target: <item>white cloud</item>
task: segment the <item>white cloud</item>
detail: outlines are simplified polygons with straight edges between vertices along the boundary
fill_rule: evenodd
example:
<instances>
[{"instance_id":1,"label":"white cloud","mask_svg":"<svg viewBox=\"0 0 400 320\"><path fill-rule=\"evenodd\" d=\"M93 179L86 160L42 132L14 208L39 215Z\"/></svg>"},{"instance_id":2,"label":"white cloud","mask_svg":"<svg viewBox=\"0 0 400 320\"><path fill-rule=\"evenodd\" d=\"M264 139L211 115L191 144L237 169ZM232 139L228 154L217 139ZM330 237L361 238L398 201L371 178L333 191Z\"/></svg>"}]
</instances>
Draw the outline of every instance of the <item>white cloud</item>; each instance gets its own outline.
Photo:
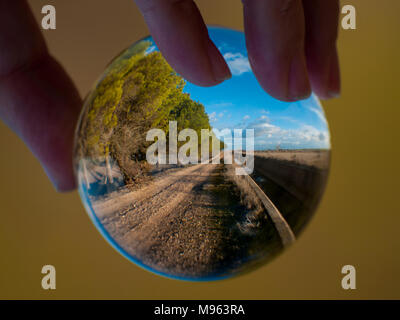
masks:
<instances>
[{"instance_id":1,"label":"white cloud","mask_svg":"<svg viewBox=\"0 0 400 320\"><path fill-rule=\"evenodd\" d=\"M217 117L216 112L211 112L213 113L209 114L209 118L211 122L216 122L218 120Z\"/></svg>"},{"instance_id":2,"label":"white cloud","mask_svg":"<svg viewBox=\"0 0 400 320\"><path fill-rule=\"evenodd\" d=\"M274 148L279 145L283 148L292 148L296 147L305 148L330 148L329 133L326 131L321 131L312 126L304 125L296 129L283 129L275 125L271 124L269 118L264 116L248 124L247 129L254 129L255 143L256 149L265 149Z\"/></svg>"},{"instance_id":3,"label":"white cloud","mask_svg":"<svg viewBox=\"0 0 400 320\"><path fill-rule=\"evenodd\" d=\"M240 53L234 53L228 52L223 55L232 73L232 74L237 76L247 72L251 72L251 68L247 57Z\"/></svg>"},{"instance_id":4,"label":"white cloud","mask_svg":"<svg viewBox=\"0 0 400 320\"><path fill-rule=\"evenodd\" d=\"M244 121L250 119L250 116L249 115L245 115L243 118Z\"/></svg>"},{"instance_id":5,"label":"white cloud","mask_svg":"<svg viewBox=\"0 0 400 320\"><path fill-rule=\"evenodd\" d=\"M254 129L254 136L257 137L264 136L270 134L277 133L280 129L280 128L274 125L270 124L270 119L266 116L264 115L252 122L251 122L247 125L247 129Z\"/></svg>"}]
</instances>

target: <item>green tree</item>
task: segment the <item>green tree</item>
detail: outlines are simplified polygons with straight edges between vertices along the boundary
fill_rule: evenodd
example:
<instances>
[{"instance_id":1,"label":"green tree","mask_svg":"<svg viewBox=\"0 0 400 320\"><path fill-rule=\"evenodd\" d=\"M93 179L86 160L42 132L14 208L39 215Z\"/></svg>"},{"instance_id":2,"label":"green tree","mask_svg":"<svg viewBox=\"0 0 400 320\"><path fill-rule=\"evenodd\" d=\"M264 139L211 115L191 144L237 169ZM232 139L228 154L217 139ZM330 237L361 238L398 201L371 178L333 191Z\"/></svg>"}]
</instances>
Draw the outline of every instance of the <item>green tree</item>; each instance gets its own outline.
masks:
<instances>
[{"instance_id":1,"label":"green tree","mask_svg":"<svg viewBox=\"0 0 400 320\"><path fill-rule=\"evenodd\" d=\"M183 92L185 84L184 79L175 73L158 51L146 54L151 42L143 41L138 44L126 50L108 66L103 77L96 86L86 100L87 113L79 130L80 151L83 157L106 158L110 156L117 161L127 181L134 182L145 174L147 169L144 159L147 147L150 143L145 140L147 131L152 128L158 128L164 130L168 135L169 121L177 121L179 131L185 128L190 128L195 130L200 137L202 129L211 129L208 116L203 105L191 99L189 94Z\"/></svg>"}]
</instances>

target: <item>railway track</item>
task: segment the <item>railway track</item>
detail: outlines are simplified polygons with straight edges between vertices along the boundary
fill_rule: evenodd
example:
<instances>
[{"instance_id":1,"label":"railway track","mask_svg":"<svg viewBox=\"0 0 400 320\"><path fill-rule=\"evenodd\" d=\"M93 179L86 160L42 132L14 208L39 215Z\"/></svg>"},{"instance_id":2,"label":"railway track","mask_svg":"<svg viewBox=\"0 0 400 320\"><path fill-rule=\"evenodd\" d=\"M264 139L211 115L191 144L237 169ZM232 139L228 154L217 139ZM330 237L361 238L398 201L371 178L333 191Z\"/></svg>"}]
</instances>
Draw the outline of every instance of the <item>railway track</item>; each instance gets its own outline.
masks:
<instances>
[{"instance_id":1,"label":"railway track","mask_svg":"<svg viewBox=\"0 0 400 320\"><path fill-rule=\"evenodd\" d=\"M264 192L252 178L248 175L244 175L245 178L262 203L266 210L268 215L271 219L281 239L283 246L286 247L290 246L296 239L294 234L291 228L283 216L278 209Z\"/></svg>"}]
</instances>

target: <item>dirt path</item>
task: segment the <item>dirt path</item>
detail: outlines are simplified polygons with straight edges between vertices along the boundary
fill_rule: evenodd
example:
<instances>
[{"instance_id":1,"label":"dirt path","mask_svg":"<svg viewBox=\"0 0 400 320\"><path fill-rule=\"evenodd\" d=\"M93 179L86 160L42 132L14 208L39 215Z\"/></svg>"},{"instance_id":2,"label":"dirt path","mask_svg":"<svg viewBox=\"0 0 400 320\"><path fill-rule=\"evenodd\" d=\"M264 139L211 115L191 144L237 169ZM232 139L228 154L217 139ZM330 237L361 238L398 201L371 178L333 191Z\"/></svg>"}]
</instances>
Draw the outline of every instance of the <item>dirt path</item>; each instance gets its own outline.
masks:
<instances>
[{"instance_id":1,"label":"dirt path","mask_svg":"<svg viewBox=\"0 0 400 320\"><path fill-rule=\"evenodd\" d=\"M124 251L142 263L157 271L181 277L192 278L213 277L235 273L253 261L270 257L281 249L281 242L271 220L261 208L256 214L253 208L241 202L241 193L233 179L227 179L227 172L232 171L231 165L217 164L199 164L185 167L168 169L155 176L152 182L135 191L125 190L116 192L101 200L94 201L92 204L98 218L109 234Z\"/></svg>"},{"instance_id":2,"label":"dirt path","mask_svg":"<svg viewBox=\"0 0 400 320\"><path fill-rule=\"evenodd\" d=\"M118 244L128 253L153 269L175 275L191 277L199 277L210 276L227 264L227 260L236 258L230 255L233 250L240 250L235 238L230 234L230 230L235 224L227 228L227 219L232 218L224 212L216 210L216 200L210 189L217 187L213 181L215 177L220 175L217 169L221 169L223 165L213 164L199 165L182 168L159 178L144 188L102 201L94 204L94 208L102 224ZM221 250L229 244L230 250Z\"/></svg>"}]
</instances>

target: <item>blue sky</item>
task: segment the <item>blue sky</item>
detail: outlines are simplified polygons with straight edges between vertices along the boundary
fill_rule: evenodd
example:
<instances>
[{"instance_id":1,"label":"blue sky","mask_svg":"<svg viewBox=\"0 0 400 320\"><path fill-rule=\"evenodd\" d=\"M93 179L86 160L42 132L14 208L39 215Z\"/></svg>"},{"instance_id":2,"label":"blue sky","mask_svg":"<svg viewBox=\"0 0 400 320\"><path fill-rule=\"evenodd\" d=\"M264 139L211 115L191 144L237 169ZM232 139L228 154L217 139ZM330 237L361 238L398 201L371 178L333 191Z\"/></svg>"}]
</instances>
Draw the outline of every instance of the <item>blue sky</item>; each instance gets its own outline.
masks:
<instances>
[{"instance_id":1,"label":"blue sky","mask_svg":"<svg viewBox=\"0 0 400 320\"><path fill-rule=\"evenodd\" d=\"M254 129L255 141L255 150L270 149L275 149L278 145L282 148L292 149L311 148L330 148L330 139L328 127L323 110L318 100L314 95L307 100L291 103L281 102L271 97L261 88L252 72L248 61L244 35L241 32L223 28L209 28L210 36L226 60L232 72L232 78L215 87L204 88L187 83L184 91L190 94L191 98L202 103L205 107L212 127L219 130L226 129ZM152 47L147 51L152 51L156 47Z\"/></svg>"}]
</instances>

